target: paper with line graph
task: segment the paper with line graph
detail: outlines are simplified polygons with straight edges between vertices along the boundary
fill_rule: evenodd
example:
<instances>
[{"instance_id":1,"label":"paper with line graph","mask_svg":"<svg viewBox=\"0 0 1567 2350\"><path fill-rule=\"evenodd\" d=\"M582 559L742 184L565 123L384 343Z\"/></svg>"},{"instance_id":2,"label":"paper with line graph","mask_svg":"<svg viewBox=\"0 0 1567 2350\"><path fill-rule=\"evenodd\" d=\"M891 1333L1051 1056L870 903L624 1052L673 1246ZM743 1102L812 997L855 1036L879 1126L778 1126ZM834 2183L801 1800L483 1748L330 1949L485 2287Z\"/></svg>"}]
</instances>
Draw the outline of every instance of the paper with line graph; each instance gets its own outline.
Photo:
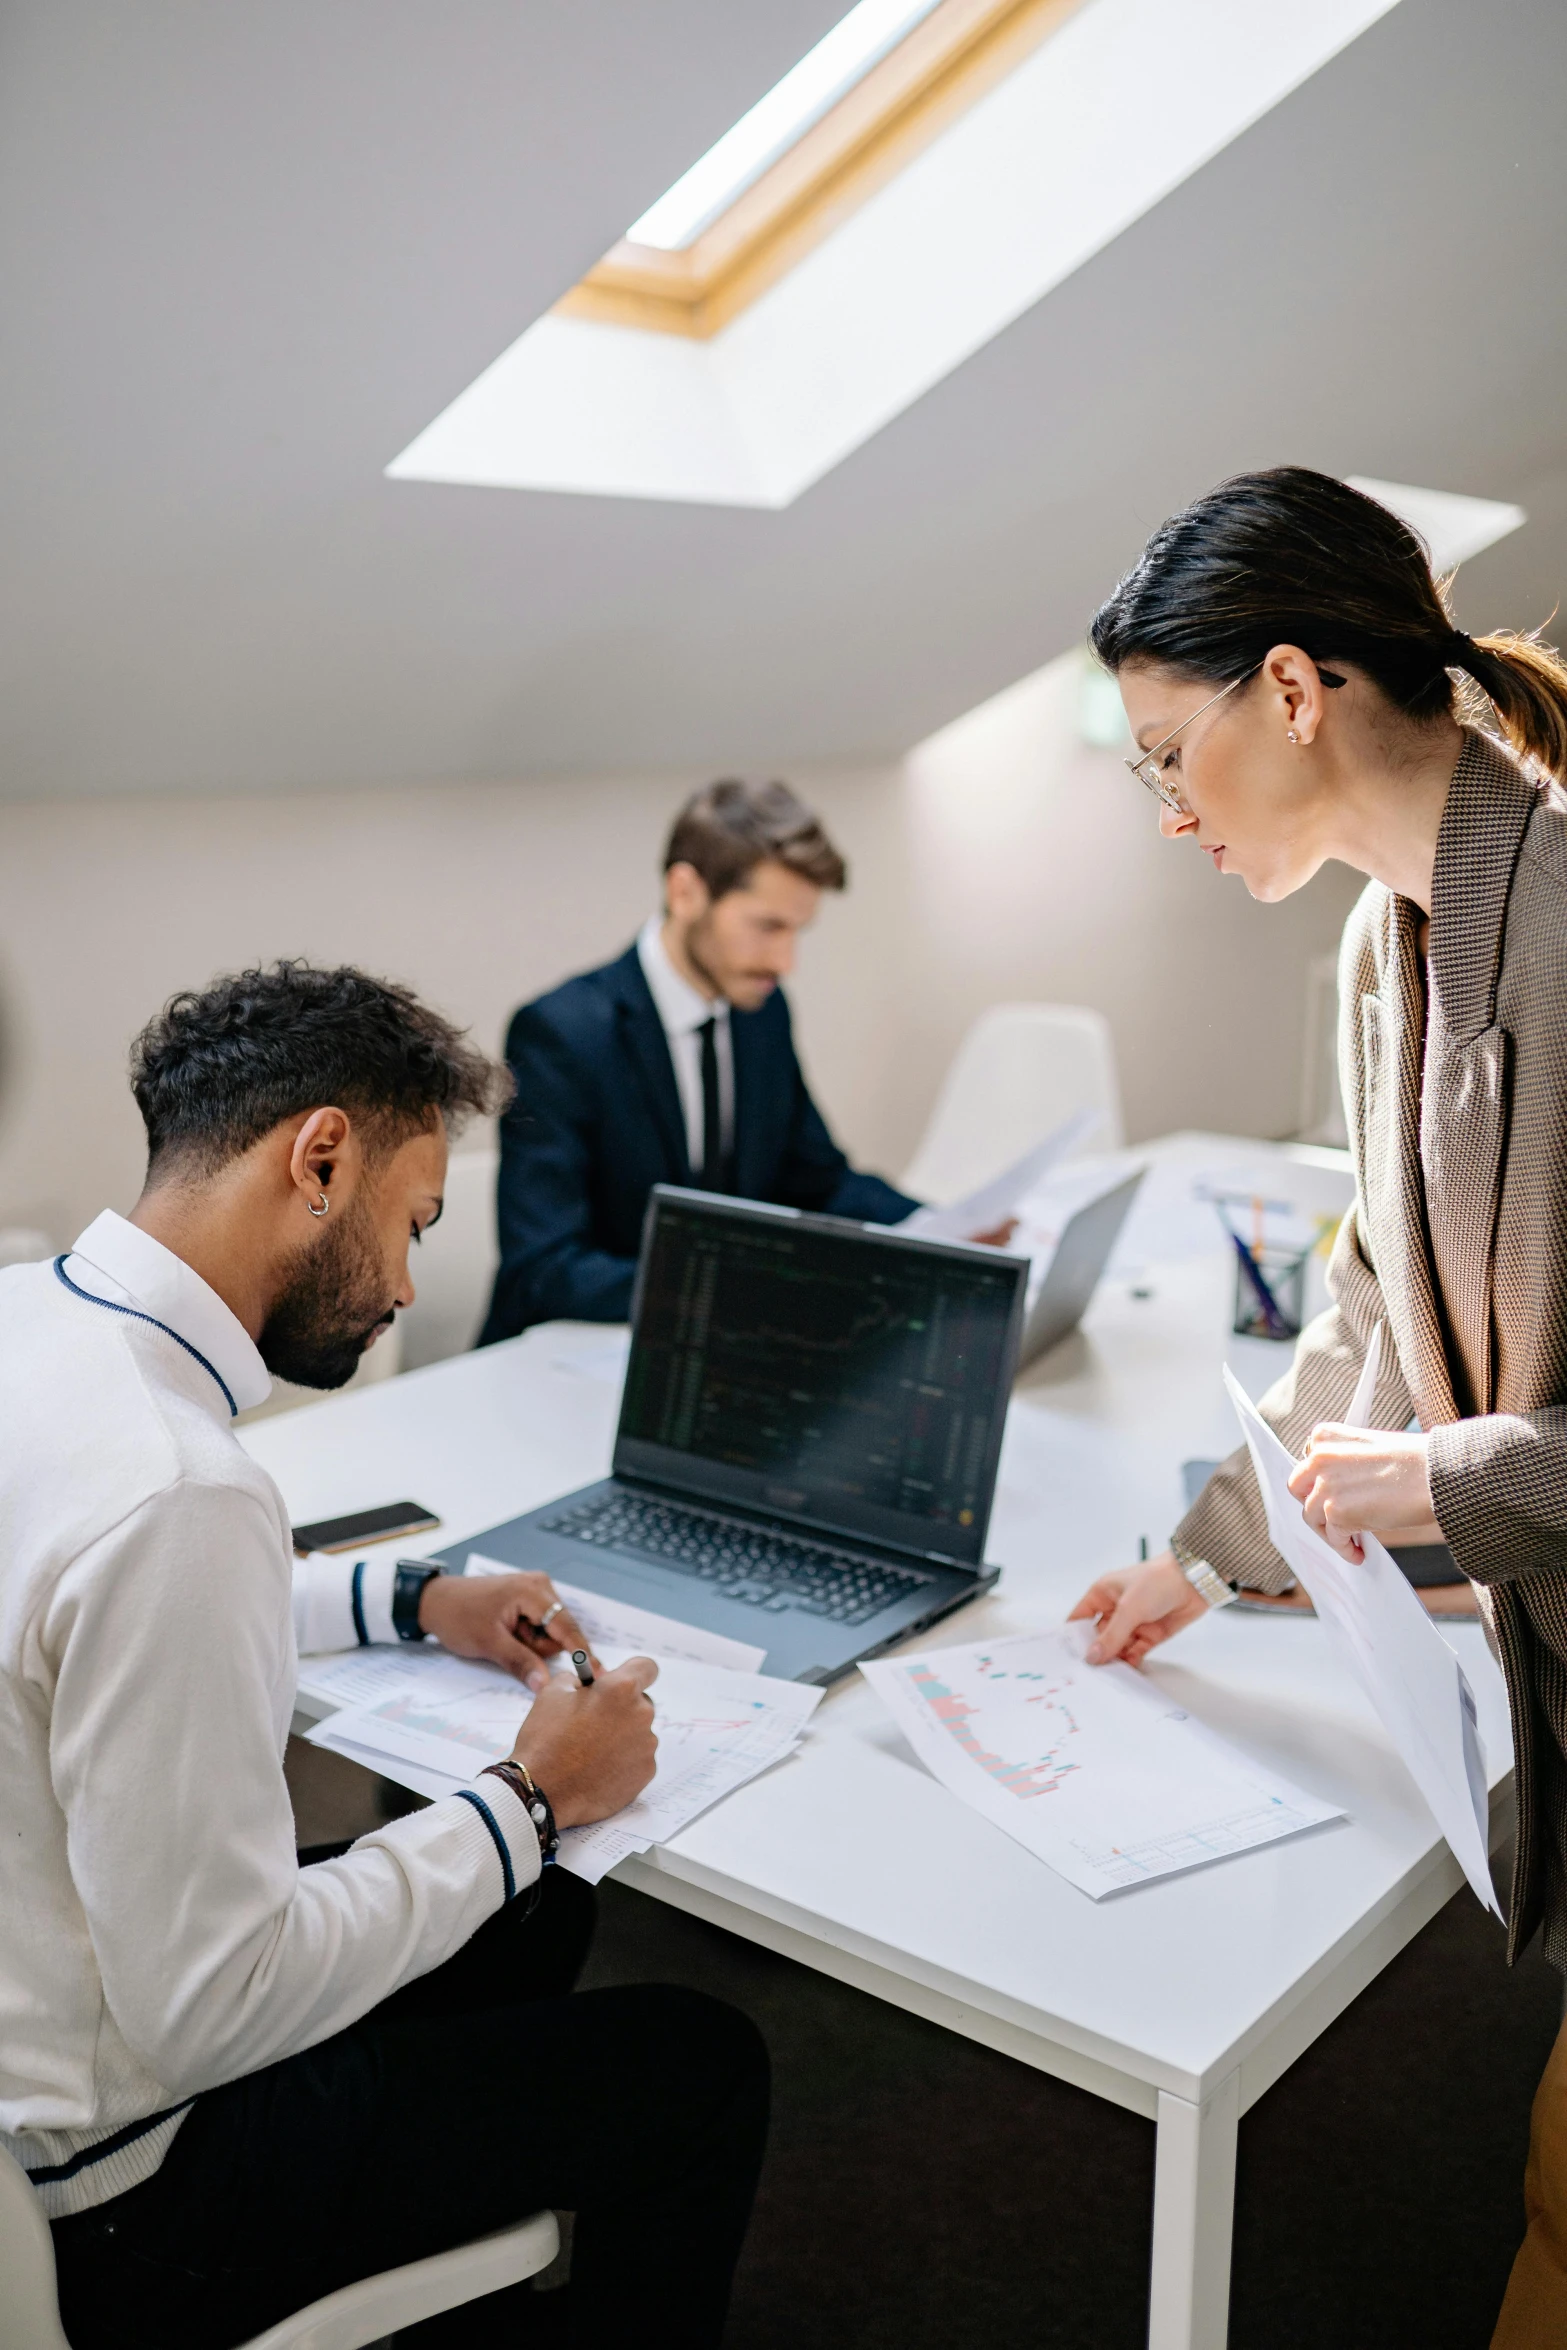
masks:
<instances>
[{"instance_id":1,"label":"paper with line graph","mask_svg":"<svg viewBox=\"0 0 1567 2350\"><path fill-rule=\"evenodd\" d=\"M1126 1665L1090 1666L1083 1659L1094 1628L1076 1623L1053 1631L969 1647L865 1663L860 1669L934 1777L1095 1899L1317 1826L1343 1815L1246 1757L1194 1719L1154 1683Z\"/></svg>"},{"instance_id":2,"label":"paper with line graph","mask_svg":"<svg viewBox=\"0 0 1567 2350\"><path fill-rule=\"evenodd\" d=\"M634 1802L605 1822L563 1832L561 1861L594 1882L620 1858L671 1838L704 1810L793 1751L822 1695L820 1689L761 1675L679 1661L663 1662L652 1690L658 1746L655 1778ZM448 1658L440 1674L386 1686L366 1702L341 1709L307 1733L311 1742L347 1754L420 1793L437 1796L474 1781L487 1764L509 1753L532 1698L526 1687L494 1667ZM621 1661L616 1651L601 1651L606 1665Z\"/></svg>"}]
</instances>

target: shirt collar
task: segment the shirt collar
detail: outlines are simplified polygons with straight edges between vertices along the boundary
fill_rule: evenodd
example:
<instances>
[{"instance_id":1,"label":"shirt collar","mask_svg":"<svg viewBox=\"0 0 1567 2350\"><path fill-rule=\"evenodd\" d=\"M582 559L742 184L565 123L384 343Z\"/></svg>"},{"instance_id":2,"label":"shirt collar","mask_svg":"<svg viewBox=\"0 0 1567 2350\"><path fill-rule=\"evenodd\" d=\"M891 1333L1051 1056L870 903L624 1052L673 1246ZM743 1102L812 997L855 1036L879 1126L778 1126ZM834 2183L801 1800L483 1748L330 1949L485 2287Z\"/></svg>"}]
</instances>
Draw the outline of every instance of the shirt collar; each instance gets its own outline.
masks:
<instances>
[{"instance_id":1,"label":"shirt collar","mask_svg":"<svg viewBox=\"0 0 1567 2350\"><path fill-rule=\"evenodd\" d=\"M104 1211L84 1230L70 1253L73 1275L85 1289L96 1290L100 1285L79 1278L83 1267L90 1268L123 1294L122 1300L165 1325L210 1362L232 1394L237 1409L244 1410L265 1401L271 1391L272 1380L250 1335L215 1291L178 1255L113 1211Z\"/></svg>"},{"instance_id":2,"label":"shirt collar","mask_svg":"<svg viewBox=\"0 0 1567 2350\"><path fill-rule=\"evenodd\" d=\"M668 1035L689 1033L703 1026L711 1017L726 1024L730 1008L725 998L709 1001L678 972L669 957L662 938L663 918L654 914L643 927L636 944L639 960L663 1028Z\"/></svg>"}]
</instances>

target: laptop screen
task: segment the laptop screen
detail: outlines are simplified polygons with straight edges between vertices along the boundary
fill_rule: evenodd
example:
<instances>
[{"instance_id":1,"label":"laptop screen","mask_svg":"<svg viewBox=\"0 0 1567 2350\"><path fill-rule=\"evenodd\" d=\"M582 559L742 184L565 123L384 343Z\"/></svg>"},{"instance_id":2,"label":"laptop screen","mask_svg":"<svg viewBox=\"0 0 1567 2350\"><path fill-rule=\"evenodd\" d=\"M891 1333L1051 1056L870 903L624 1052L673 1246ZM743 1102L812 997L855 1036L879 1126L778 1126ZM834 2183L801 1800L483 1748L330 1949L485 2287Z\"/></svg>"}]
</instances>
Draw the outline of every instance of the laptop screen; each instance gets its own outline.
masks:
<instances>
[{"instance_id":1,"label":"laptop screen","mask_svg":"<svg viewBox=\"0 0 1567 2350\"><path fill-rule=\"evenodd\" d=\"M1026 1260L898 1239L895 1233L782 1211L729 1206L662 1191L655 1193L643 1247L634 1335L615 1455L616 1472L655 1479L699 1496L970 1564L981 1561L1016 1350Z\"/></svg>"}]
</instances>

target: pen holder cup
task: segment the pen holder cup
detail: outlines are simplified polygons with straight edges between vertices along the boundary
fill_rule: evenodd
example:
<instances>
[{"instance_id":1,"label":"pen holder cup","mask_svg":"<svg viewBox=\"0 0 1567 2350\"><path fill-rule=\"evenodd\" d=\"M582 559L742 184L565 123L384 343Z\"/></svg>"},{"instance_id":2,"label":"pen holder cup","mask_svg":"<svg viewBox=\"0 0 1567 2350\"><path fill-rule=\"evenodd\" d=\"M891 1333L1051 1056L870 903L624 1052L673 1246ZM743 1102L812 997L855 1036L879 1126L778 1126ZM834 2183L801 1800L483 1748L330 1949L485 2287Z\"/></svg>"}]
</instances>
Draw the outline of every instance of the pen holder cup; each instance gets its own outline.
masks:
<instances>
[{"instance_id":1,"label":"pen holder cup","mask_svg":"<svg viewBox=\"0 0 1567 2350\"><path fill-rule=\"evenodd\" d=\"M1264 1250L1237 1249L1232 1329L1236 1335L1292 1342L1302 1329L1306 1269L1312 1250Z\"/></svg>"}]
</instances>

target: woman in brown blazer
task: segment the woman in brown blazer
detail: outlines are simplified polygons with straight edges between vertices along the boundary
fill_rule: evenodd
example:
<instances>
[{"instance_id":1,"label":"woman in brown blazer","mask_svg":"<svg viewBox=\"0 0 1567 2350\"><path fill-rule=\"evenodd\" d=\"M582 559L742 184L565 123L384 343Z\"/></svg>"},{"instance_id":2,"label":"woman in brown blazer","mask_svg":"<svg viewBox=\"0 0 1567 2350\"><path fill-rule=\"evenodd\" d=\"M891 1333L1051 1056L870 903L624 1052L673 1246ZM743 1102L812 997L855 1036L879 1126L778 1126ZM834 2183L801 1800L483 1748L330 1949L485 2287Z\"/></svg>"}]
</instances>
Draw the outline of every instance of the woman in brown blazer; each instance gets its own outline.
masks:
<instances>
[{"instance_id":1,"label":"woman in brown blazer","mask_svg":"<svg viewBox=\"0 0 1567 2350\"><path fill-rule=\"evenodd\" d=\"M1567 1970L1567 668L1535 640L1455 631L1419 540L1386 509L1331 478L1293 467L1231 480L1164 525L1094 619L1090 641L1117 680L1166 837L1189 839L1263 901L1287 897L1333 857L1371 877L1344 933L1340 967L1340 1065L1358 1188L1329 1267L1330 1308L1301 1335L1293 1365L1261 1410L1301 1463L1292 1485L1311 1523L1351 1561L1362 1531L1399 1543L1444 1541L1475 1586L1507 1679L1517 1757L1518 1840L1510 1912L1510 1957L1542 1926L1551 1963ZM1241 1586L1278 1592L1291 1580L1271 1542L1245 1447L1220 1468L1159 1559L1095 1583L1074 1613L1098 1619L1094 1657L1134 1661ZM1567 2344L1567 2030L1536 2097L1526 2195L1527 2224L1492 2350ZM1376 1326L1386 1323L1373 1430L1340 1426Z\"/></svg>"}]
</instances>

